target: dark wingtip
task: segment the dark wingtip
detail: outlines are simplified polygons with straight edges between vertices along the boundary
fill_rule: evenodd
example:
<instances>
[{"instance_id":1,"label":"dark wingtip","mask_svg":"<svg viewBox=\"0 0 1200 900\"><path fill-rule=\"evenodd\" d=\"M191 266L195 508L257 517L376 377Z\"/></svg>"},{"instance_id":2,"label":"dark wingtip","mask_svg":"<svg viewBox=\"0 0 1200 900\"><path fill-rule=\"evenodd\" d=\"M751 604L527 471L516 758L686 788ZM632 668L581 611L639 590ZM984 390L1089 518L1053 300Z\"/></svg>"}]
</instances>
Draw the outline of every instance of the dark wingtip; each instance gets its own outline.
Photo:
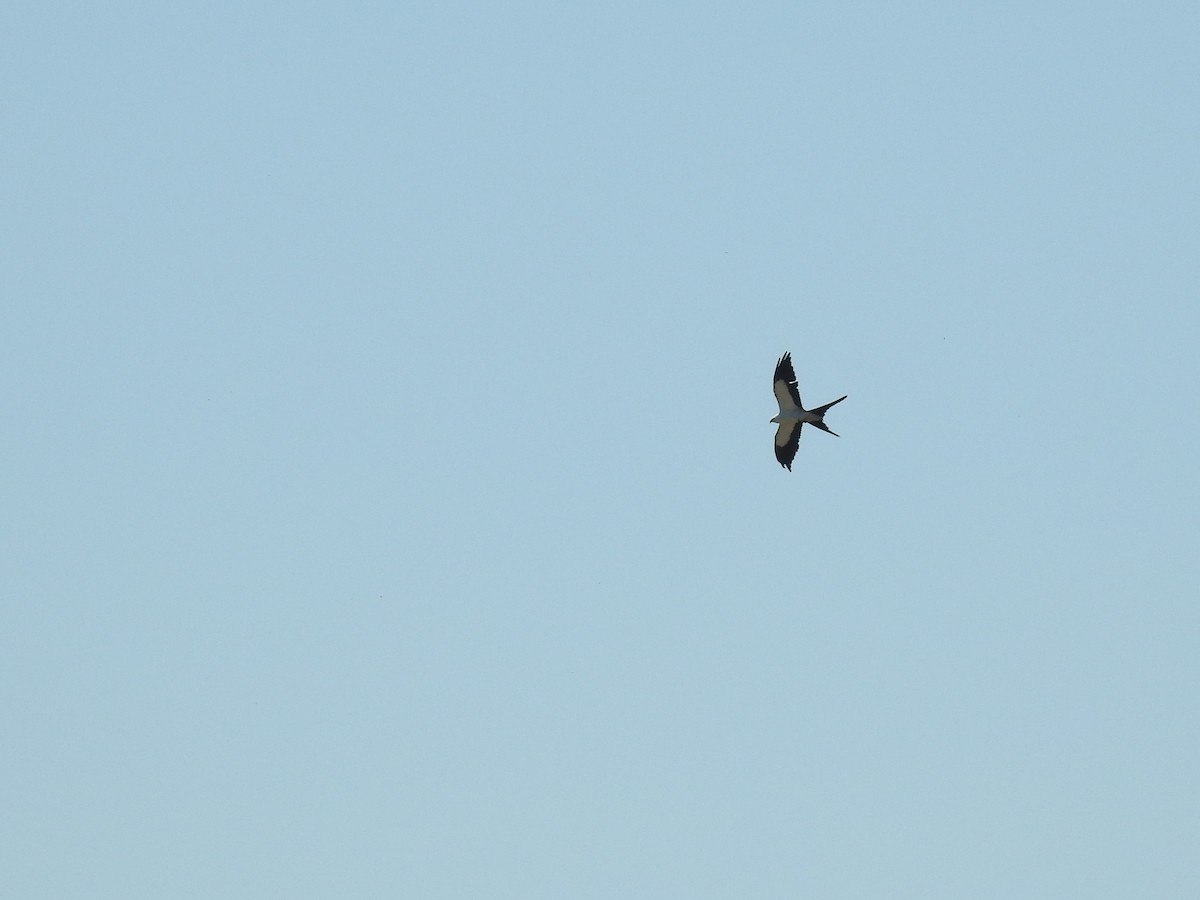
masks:
<instances>
[{"instance_id":1,"label":"dark wingtip","mask_svg":"<svg viewBox=\"0 0 1200 900\"><path fill-rule=\"evenodd\" d=\"M779 359L775 368L774 379L776 381L782 380L790 384L794 384L796 380L791 358L790 352L786 352Z\"/></svg>"}]
</instances>

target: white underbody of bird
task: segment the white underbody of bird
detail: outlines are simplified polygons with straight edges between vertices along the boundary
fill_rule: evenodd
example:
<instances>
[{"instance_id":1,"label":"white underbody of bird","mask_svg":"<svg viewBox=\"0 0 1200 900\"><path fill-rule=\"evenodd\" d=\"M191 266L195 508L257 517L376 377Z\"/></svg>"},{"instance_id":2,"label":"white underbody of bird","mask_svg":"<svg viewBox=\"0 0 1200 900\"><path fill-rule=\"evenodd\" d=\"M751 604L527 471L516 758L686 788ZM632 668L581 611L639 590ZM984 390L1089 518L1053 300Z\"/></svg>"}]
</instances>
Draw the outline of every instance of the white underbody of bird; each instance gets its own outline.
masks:
<instances>
[{"instance_id":1,"label":"white underbody of bird","mask_svg":"<svg viewBox=\"0 0 1200 900\"><path fill-rule=\"evenodd\" d=\"M790 471L798 447L802 425L809 424L833 435L839 436L824 424L824 416L828 410L845 399L847 395L822 406L809 410L804 409L799 393L790 354L786 352L776 365L773 386L780 413L769 421L778 425L775 441L775 452L778 462Z\"/></svg>"}]
</instances>

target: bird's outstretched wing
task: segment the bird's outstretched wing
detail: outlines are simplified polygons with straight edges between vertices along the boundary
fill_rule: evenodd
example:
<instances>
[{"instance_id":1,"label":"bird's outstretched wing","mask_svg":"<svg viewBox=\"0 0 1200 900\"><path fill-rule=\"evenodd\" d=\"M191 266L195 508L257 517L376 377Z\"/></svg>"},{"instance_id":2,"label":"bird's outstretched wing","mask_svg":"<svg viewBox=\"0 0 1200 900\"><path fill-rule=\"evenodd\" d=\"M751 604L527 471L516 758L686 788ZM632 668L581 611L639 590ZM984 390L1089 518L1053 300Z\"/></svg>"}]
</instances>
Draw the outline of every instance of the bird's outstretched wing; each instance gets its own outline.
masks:
<instances>
[{"instance_id":1,"label":"bird's outstretched wing","mask_svg":"<svg viewBox=\"0 0 1200 900\"><path fill-rule=\"evenodd\" d=\"M796 421L779 423L775 440L775 455L780 464L790 471L793 460L797 452L803 423Z\"/></svg>"},{"instance_id":2,"label":"bird's outstretched wing","mask_svg":"<svg viewBox=\"0 0 1200 900\"><path fill-rule=\"evenodd\" d=\"M779 360L775 369L773 388L781 412L797 408L803 408L791 359L790 353L786 353Z\"/></svg>"}]
</instances>

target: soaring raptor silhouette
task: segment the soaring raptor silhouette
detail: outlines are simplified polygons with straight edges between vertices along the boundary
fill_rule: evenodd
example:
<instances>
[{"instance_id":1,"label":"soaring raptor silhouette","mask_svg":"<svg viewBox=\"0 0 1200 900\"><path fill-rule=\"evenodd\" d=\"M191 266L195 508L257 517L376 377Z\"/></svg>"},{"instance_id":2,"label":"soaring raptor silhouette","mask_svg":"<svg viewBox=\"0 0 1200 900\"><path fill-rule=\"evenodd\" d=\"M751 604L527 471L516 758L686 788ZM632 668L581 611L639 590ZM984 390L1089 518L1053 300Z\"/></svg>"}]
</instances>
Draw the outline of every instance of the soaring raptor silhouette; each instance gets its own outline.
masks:
<instances>
[{"instance_id":1,"label":"soaring raptor silhouette","mask_svg":"<svg viewBox=\"0 0 1200 900\"><path fill-rule=\"evenodd\" d=\"M846 399L848 395L812 410L805 410L802 405L792 364L790 353L786 353L779 360L775 369L773 389L779 406L779 414L771 419L771 423L779 423L775 439L775 455L780 464L790 471L792 463L797 451L802 427L806 423L836 436L824 423L824 415L830 408Z\"/></svg>"}]
</instances>

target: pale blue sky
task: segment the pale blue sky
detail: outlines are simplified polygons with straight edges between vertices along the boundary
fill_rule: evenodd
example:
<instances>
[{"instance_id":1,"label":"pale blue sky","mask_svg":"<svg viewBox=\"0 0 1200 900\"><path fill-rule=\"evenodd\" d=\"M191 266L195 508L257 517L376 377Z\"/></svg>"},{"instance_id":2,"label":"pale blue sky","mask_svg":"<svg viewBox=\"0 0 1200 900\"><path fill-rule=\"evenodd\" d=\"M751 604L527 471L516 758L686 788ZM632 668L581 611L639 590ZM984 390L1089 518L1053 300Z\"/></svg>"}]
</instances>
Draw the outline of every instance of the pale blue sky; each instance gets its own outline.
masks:
<instances>
[{"instance_id":1,"label":"pale blue sky","mask_svg":"<svg viewBox=\"0 0 1200 900\"><path fill-rule=\"evenodd\" d=\"M1200 896L1200 644L1196 395L1200 330L1200 9L1193 3L305 3L9 3L0 12L4 470L1 797L4 895L25 898L1189 898ZM850 394L830 415L839 439L807 429L791 474L772 455L772 366L788 349L812 404Z\"/></svg>"}]
</instances>

